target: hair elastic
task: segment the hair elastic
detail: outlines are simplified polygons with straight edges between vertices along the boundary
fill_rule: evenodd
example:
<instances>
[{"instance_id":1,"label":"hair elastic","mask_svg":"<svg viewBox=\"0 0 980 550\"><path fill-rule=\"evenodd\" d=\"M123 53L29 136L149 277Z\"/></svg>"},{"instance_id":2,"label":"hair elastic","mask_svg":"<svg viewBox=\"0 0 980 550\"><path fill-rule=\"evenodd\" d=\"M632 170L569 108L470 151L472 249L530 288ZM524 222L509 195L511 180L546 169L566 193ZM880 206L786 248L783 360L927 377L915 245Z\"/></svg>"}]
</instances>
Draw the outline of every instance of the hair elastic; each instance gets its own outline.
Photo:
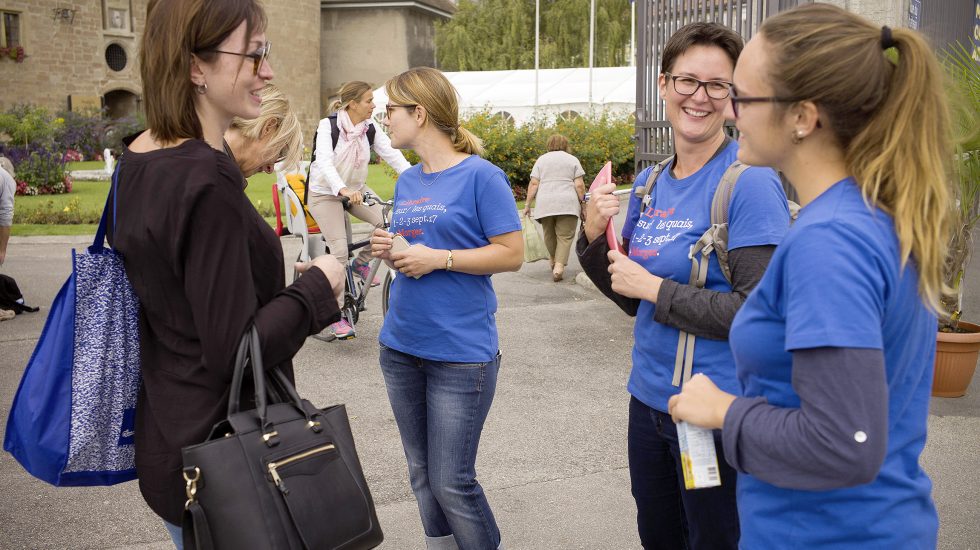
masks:
<instances>
[{"instance_id":1,"label":"hair elastic","mask_svg":"<svg viewBox=\"0 0 980 550\"><path fill-rule=\"evenodd\" d=\"M880 43L883 50L886 50L893 47L897 45L892 36L892 30L886 25L881 27L881 34Z\"/></svg>"}]
</instances>

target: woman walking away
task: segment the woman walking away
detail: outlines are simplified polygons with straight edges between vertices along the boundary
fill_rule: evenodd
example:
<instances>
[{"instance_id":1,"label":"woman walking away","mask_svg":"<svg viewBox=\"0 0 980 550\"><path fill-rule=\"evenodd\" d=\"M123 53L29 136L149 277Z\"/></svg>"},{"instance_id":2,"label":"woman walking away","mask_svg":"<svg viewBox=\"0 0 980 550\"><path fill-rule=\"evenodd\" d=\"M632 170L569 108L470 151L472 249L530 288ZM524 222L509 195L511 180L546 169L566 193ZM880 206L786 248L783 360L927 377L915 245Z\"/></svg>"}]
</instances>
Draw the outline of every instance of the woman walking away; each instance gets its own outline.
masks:
<instances>
[{"instance_id":1,"label":"woman walking away","mask_svg":"<svg viewBox=\"0 0 980 550\"><path fill-rule=\"evenodd\" d=\"M585 192L583 177L584 171L578 159L568 152L569 144L567 138L560 134L553 134L547 141L548 152L538 158L532 169L527 194L524 216L529 216L531 212L531 202L535 200L534 219L542 224L544 231L544 239L549 254L554 282L561 281L577 227Z\"/></svg>"},{"instance_id":2,"label":"woman walking away","mask_svg":"<svg viewBox=\"0 0 980 550\"><path fill-rule=\"evenodd\" d=\"M428 549L491 550L502 547L500 532L475 470L479 439L493 399L501 359L495 322L496 298L489 275L519 269L523 262L521 227L510 186L502 170L478 156L483 151L478 138L459 125L457 92L441 72L430 68L414 68L387 82L387 124L394 147L414 150L422 161L401 174L396 185L391 228L398 236L378 228L371 237L373 254L388 261L405 276L396 277L391 289L391 304L379 337L381 368L408 462L410 482L418 503ZM392 250L393 236L402 243L397 251Z\"/></svg>"},{"instance_id":3,"label":"woman walking away","mask_svg":"<svg viewBox=\"0 0 980 550\"><path fill-rule=\"evenodd\" d=\"M303 138L299 121L282 91L273 84L269 84L258 93L261 99L261 114L253 119L234 118L230 127L225 133L225 139L244 177L248 178L259 172L272 173L276 164L281 162L285 168L297 167L302 154Z\"/></svg>"},{"instance_id":4,"label":"woman walking away","mask_svg":"<svg viewBox=\"0 0 980 550\"><path fill-rule=\"evenodd\" d=\"M726 338L736 312L759 281L777 245L789 227L788 203L777 175L769 168L747 168L736 178L728 210L728 278L722 270L718 255L704 256L698 264L708 263L703 279L692 281L691 248L712 225L711 206L722 180L735 169L739 146L726 136L723 126L729 109L733 70L742 48L742 39L730 29L717 23L693 23L680 28L665 44L658 87L673 131L675 156L659 172L650 167L637 176L622 234L628 256L609 249L604 234L607 221L619 211L619 198L611 194L616 187L610 183L592 193L578 251L582 267L602 292L635 318L633 364L627 388L630 394L628 437L629 469L641 543L645 549L733 549L739 546L739 525L735 499L737 474L721 456L717 462L721 486L686 490L676 426L667 413L668 399L688 383L691 373L707 373L730 392L738 391L734 361ZM720 433L714 432L715 446L721 447Z\"/></svg>"},{"instance_id":5,"label":"woman walking away","mask_svg":"<svg viewBox=\"0 0 980 550\"><path fill-rule=\"evenodd\" d=\"M261 90L274 75L267 58L271 47L265 37L265 13L255 0L150 0L141 46L140 64L148 129L130 141L116 168L108 233L111 244L124 258L126 272L140 301L140 345L142 380L136 411L135 459L140 491L151 509L163 519L177 547L181 547L180 527L186 499L180 448L205 441L213 426L226 415L236 350L245 330L254 323L260 335L265 364L292 376L291 359L307 337L339 318L337 301L343 290L343 270L333 257L318 258L305 267L305 275L285 289L281 243L244 194L242 173L223 147L223 135L235 117L253 119L261 114Z\"/></svg>"},{"instance_id":6,"label":"woman walking away","mask_svg":"<svg viewBox=\"0 0 980 550\"><path fill-rule=\"evenodd\" d=\"M739 472L739 502L743 548L934 549L937 543L938 517L931 498L931 481L918 464L926 436L942 270L949 232L947 164L951 158L942 72L929 44L915 31L878 26L831 5L811 4L767 19L738 62L732 101L740 136L739 159L751 164L772 166L785 173L798 192L803 207L757 288L739 312L730 332L743 397L716 387L714 375L695 377L669 405L674 418L723 430L725 457Z\"/></svg>"},{"instance_id":7,"label":"woman walking away","mask_svg":"<svg viewBox=\"0 0 980 550\"><path fill-rule=\"evenodd\" d=\"M316 134L313 158L310 169L308 208L321 230L330 253L342 264L347 262L348 254L344 212L342 197L350 201L350 214L378 228L382 223L382 206L378 204L368 206L363 203L364 192L374 192L366 185L371 148L400 174L411 166L401 152L392 148L390 138L369 119L375 107L371 86L364 82L353 81L344 84L340 91L340 99L333 104L334 113L320 121ZM354 260L354 271L364 280L370 273L370 250L365 246ZM354 338L354 327L344 318L328 327L337 339ZM380 280L371 281L372 286L380 285Z\"/></svg>"}]
</instances>

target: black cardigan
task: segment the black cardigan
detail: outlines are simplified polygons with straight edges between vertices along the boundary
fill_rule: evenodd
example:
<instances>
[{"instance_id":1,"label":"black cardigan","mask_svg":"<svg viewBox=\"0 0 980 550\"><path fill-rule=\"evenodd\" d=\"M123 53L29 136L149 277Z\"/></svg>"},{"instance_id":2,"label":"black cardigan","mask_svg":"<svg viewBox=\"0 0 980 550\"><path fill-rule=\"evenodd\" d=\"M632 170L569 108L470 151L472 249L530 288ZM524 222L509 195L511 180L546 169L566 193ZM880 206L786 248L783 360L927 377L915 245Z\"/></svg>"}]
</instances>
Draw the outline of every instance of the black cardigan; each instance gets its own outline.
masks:
<instances>
[{"instance_id":1,"label":"black cardigan","mask_svg":"<svg viewBox=\"0 0 980 550\"><path fill-rule=\"evenodd\" d=\"M214 424L225 417L235 353L243 332L254 321L260 334L265 365L280 367L292 379L291 357L299 350L308 335L339 319L338 306L323 272L314 268L289 287L285 287L284 260L280 241L244 195L242 176L236 164L225 154L198 140L189 140L176 147L144 153L125 152L119 162L118 184L115 217L110 210L109 242L122 255L129 278L141 303L140 338L143 383L137 401L135 447L139 487L150 508L168 522L179 525L185 499L180 448L204 441Z\"/></svg>"}]
</instances>

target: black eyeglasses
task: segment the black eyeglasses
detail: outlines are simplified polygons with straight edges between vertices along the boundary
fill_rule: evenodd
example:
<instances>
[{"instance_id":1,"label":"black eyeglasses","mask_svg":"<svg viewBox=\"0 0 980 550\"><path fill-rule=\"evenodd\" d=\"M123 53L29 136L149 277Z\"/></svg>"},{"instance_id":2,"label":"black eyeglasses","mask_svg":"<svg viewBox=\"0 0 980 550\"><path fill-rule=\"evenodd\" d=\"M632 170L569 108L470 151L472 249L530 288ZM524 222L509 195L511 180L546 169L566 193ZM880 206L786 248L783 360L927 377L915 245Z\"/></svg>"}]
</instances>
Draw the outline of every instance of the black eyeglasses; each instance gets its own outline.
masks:
<instances>
[{"instance_id":1,"label":"black eyeglasses","mask_svg":"<svg viewBox=\"0 0 980 550\"><path fill-rule=\"evenodd\" d=\"M398 107L410 108L414 108L418 106L417 104L410 104L398 105L386 104L385 108L386 114L386 118L390 118L393 110Z\"/></svg>"},{"instance_id":2,"label":"black eyeglasses","mask_svg":"<svg viewBox=\"0 0 980 550\"><path fill-rule=\"evenodd\" d=\"M673 81L674 90L679 94L689 96L696 94L699 88L704 87L705 91L709 98L720 100L728 98L733 84L730 82L717 80L703 81L687 76L674 75L664 72L665 78Z\"/></svg>"},{"instance_id":3,"label":"black eyeglasses","mask_svg":"<svg viewBox=\"0 0 980 550\"><path fill-rule=\"evenodd\" d=\"M773 103L792 103L801 101L805 98L791 97L770 96L764 97L742 97L738 96L737 89L733 86L730 91L732 108L735 117L738 118L738 103L758 103L762 102Z\"/></svg>"},{"instance_id":4,"label":"black eyeglasses","mask_svg":"<svg viewBox=\"0 0 980 550\"><path fill-rule=\"evenodd\" d=\"M250 53L242 53L226 51L215 49L199 50L202 51L210 51L215 53L219 53L240 56L252 59L253 63L253 75L257 75L262 65L267 59L271 50L271 42L266 42L265 44L255 51Z\"/></svg>"}]
</instances>

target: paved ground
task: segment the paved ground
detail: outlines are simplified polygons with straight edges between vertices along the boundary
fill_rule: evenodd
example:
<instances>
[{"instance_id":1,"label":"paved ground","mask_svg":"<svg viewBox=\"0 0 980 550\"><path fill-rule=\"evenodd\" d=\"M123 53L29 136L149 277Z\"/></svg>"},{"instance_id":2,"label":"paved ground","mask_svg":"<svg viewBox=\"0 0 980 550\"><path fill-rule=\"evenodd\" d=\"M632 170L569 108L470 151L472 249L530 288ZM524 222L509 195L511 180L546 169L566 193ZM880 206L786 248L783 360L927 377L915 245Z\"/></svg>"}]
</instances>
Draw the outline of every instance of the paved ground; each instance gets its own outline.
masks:
<instances>
[{"instance_id":1,"label":"paved ground","mask_svg":"<svg viewBox=\"0 0 980 550\"><path fill-rule=\"evenodd\" d=\"M478 470L496 514L508 549L638 549L628 479L625 438L631 321L599 294L573 282L579 267L571 265L564 283L551 283L547 262L537 262L517 272L493 277L500 301L498 316L504 360L495 402L483 436ZM295 359L300 393L318 405L346 402L364 467L386 536L383 548L402 550L423 549L417 510L408 485L403 456L377 364L377 333L381 322L377 299L358 325L358 339L334 344L310 339ZM142 502L134 482L107 488L53 488L28 476L10 456L0 452L0 548L168 549L166 530ZM922 462L933 478L941 520L940 549L980 549L980 512L977 495L980 484L980 384L977 376L967 397L959 399L933 399L929 441ZM75 238L14 238L3 269L18 280L30 302L45 306L40 313L0 323L0 419L5 419L17 384L44 322L46 310L70 269L70 248L85 246ZM980 265L974 266L967 317L980 319ZM286 239L287 258L295 256L296 240Z\"/></svg>"}]
</instances>

